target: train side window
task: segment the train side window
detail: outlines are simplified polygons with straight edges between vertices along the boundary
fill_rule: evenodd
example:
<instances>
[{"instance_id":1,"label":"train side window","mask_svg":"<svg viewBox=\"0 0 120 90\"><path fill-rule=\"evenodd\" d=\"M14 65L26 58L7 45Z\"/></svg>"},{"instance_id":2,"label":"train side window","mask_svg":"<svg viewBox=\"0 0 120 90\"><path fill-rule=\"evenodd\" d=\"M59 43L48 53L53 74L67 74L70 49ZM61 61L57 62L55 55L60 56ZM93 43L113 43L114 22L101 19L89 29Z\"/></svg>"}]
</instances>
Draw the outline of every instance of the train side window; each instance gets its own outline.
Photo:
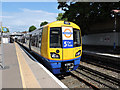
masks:
<instances>
[{"instance_id":1,"label":"train side window","mask_svg":"<svg viewBox=\"0 0 120 90\"><path fill-rule=\"evenodd\" d=\"M35 38L36 36L36 47L39 47L37 46L38 44L38 36L36 34Z\"/></svg>"},{"instance_id":2,"label":"train side window","mask_svg":"<svg viewBox=\"0 0 120 90\"><path fill-rule=\"evenodd\" d=\"M41 43L41 40L42 36L40 31L39 36L39 43Z\"/></svg>"},{"instance_id":3,"label":"train side window","mask_svg":"<svg viewBox=\"0 0 120 90\"><path fill-rule=\"evenodd\" d=\"M38 35L33 36L33 40L32 38L33 42L32 40L33 46L38 47L39 42L38 39Z\"/></svg>"},{"instance_id":4,"label":"train side window","mask_svg":"<svg viewBox=\"0 0 120 90\"><path fill-rule=\"evenodd\" d=\"M81 41L80 34L80 30L76 29L73 29L73 34L74 40L73 38L74 42L74 47L78 47L81 46Z\"/></svg>"},{"instance_id":5,"label":"train side window","mask_svg":"<svg viewBox=\"0 0 120 90\"><path fill-rule=\"evenodd\" d=\"M34 41L35 43L33 35L31 38L31 45L34 46Z\"/></svg>"},{"instance_id":6,"label":"train side window","mask_svg":"<svg viewBox=\"0 0 120 90\"><path fill-rule=\"evenodd\" d=\"M40 34L39 43L41 43L41 36Z\"/></svg>"},{"instance_id":7,"label":"train side window","mask_svg":"<svg viewBox=\"0 0 120 90\"><path fill-rule=\"evenodd\" d=\"M41 49L41 44L42 40L41 42L42 38L42 30L41 28L39 35L39 46Z\"/></svg>"}]
</instances>

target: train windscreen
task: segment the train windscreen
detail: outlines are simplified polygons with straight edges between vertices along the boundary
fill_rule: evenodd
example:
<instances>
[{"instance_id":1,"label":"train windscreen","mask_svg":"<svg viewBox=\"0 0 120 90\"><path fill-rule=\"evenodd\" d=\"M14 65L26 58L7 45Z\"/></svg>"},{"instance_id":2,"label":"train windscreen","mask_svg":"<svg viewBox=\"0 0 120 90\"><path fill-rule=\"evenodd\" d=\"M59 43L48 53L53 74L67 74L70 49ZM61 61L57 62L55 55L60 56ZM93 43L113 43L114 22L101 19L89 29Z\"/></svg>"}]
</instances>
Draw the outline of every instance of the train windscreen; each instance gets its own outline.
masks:
<instances>
[{"instance_id":1,"label":"train windscreen","mask_svg":"<svg viewBox=\"0 0 120 90\"><path fill-rule=\"evenodd\" d=\"M78 47L81 46L81 41L80 34L80 30L76 29L73 29L73 33L74 43L74 47Z\"/></svg>"},{"instance_id":2,"label":"train windscreen","mask_svg":"<svg viewBox=\"0 0 120 90\"><path fill-rule=\"evenodd\" d=\"M62 46L61 41L62 43L61 38L61 28L50 28L50 48L61 48Z\"/></svg>"}]
</instances>

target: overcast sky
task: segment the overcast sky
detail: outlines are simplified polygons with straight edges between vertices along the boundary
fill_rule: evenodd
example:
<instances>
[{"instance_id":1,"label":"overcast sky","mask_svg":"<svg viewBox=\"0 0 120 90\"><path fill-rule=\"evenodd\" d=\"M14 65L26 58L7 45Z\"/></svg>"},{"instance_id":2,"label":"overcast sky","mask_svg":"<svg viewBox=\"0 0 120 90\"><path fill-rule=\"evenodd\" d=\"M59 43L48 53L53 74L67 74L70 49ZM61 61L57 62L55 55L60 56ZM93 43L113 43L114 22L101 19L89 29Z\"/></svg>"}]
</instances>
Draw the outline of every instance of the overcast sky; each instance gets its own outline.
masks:
<instances>
[{"instance_id":1,"label":"overcast sky","mask_svg":"<svg viewBox=\"0 0 120 90\"><path fill-rule=\"evenodd\" d=\"M57 9L58 3L56 2L2 2L2 16L0 16L1 17L2 17L3 26L9 28L10 32L21 31L19 32L24 31L28 31L28 30L31 25L35 25L38 28L41 22L46 21L51 22L56 21L56 16L57 18L58 13L63 12Z\"/></svg>"}]
</instances>

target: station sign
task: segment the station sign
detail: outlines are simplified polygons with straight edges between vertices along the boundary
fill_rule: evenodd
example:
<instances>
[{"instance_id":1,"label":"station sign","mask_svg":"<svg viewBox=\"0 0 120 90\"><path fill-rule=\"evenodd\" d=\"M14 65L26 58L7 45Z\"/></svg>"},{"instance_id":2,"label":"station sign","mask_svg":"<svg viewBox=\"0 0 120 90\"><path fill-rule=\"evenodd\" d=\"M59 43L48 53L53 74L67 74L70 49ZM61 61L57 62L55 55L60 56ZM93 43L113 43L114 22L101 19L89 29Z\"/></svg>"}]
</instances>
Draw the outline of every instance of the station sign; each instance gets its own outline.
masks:
<instances>
[{"instance_id":1,"label":"station sign","mask_svg":"<svg viewBox=\"0 0 120 90\"><path fill-rule=\"evenodd\" d=\"M73 48L73 28L71 27L62 27L62 32L63 44L63 48Z\"/></svg>"},{"instance_id":2,"label":"station sign","mask_svg":"<svg viewBox=\"0 0 120 90\"><path fill-rule=\"evenodd\" d=\"M8 31L6 27L2 27L2 30L3 32L7 32Z\"/></svg>"}]
</instances>

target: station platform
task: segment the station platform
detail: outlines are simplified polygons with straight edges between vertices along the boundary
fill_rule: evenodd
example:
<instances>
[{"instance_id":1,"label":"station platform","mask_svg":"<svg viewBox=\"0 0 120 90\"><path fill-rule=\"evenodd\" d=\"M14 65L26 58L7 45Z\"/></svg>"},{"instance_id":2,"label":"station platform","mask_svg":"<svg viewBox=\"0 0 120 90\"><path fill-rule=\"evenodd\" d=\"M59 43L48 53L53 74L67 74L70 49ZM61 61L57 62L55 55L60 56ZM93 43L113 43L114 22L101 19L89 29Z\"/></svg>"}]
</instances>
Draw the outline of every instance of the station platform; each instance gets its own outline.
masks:
<instances>
[{"instance_id":1,"label":"station platform","mask_svg":"<svg viewBox=\"0 0 120 90\"><path fill-rule=\"evenodd\" d=\"M85 58L83 60L86 58L93 62L102 63L105 65L106 63L107 67L108 67L108 66L116 69L117 72L120 72L118 71L120 68L120 55L111 54L107 53L106 53L101 52L103 53L99 52L92 51L84 50L82 51L83 53L82 58ZM89 62L89 61L88 60L88 62Z\"/></svg>"},{"instance_id":2,"label":"station platform","mask_svg":"<svg viewBox=\"0 0 120 90\"><path fill-rule=\"evenodd\" d=\"M109 57L114 58L119 58L120 60L120 54L115 54L107 53L96 51L83 50L82 52L85 54L97 55Z\"/></svg>"},{"instance_id":3,"label":"station platform","mask_svg":"<svg viewBox=\"0 0 120 90\"><path fill-rule=\"evenodd\" d=\"M94 45L83 45L83 51L87 52L96 53L103 55L113 56L114 58L114 56L117 57L118 56L119 58L120 54L120 47L116 47L115 50L112 46L108 46Z\"/></svg>"},{"instance_id":4,"label":"station platform","mask_svg":"<svg viewBox=\"0 0 120 90\"><path fill-rule=\"evenodd\" d=\"M3 52L4 68L1 68L0 66L0 89L3 88L42 88L40 89L45 88L58 88L63 89L68 88L59 80L49 71L42 65L39 63L31 59L21 48L17 43L10 43L8 44L3 44Z\"/></svg>"}]
</instances>

